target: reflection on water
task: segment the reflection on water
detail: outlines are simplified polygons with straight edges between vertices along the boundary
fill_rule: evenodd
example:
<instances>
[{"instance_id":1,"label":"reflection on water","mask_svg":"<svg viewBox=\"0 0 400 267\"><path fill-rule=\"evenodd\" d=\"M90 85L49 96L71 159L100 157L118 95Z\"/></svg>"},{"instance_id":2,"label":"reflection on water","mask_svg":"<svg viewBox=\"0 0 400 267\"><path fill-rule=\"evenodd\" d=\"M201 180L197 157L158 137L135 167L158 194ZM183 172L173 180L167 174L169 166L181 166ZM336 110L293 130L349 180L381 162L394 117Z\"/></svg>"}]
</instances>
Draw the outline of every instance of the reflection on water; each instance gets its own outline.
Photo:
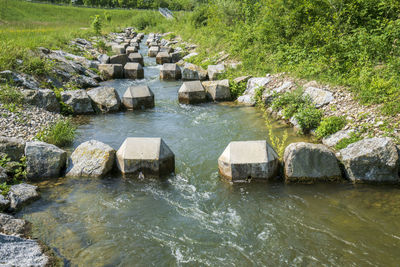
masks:
<instances>
[{"instance_id":1,"label":"reflection on water","mask_svg":"<svg viewBox=\"0 0 400 267\"><path fill-rule=\"evenodd\" d=\"M399 188L375 186L355 186L348 184L311 185L285 185L281 183L261 183L232 185L219 178L217 170L217 158L231 140L251 140L267 138L268 132L261 114L253 108L238 106L230 104L207 104L195 106L178 105L177 94L181 82L162 82L158 80L159 67L154 65L154 59L146 58L145 79L140 81L117 80L104 83L116 88L121 95L129 85L145 83L155 92L156 107L151 110L92 116L88 116L78 130L78 136L70 151L82 142L92 139L103 141L117 149L126 137L133 136L163 137L176 156L176 174L162 180L149 180L125 179L115 172L102 179L72 178L62 178L40 184L43 198L25 209L19 214L34 223L34 235L53 247L72 266L193 265L228 265L249 266L253 265L344 266L396 266L400 260L398 249L400 245L400 193ZM275 122L272 126L274 134L281 136L286 129L289 135L288 142L303 140L284 126Z\"/></svg>"}]
</instances>

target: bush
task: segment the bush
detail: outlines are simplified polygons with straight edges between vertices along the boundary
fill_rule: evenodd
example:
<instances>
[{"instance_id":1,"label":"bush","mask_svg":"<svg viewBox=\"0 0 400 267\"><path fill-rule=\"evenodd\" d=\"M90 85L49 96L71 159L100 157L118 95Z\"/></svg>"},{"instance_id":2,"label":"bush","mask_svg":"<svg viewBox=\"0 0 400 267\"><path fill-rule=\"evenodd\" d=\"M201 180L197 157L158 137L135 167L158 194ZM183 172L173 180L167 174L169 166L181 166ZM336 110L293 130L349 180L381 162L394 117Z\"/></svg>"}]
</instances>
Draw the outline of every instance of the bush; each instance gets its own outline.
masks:
<instances>
[{"instance_id":1,"label":"bush","mask_svg":"<svg viewBox=\"0 0 400 267\"><path fill-rule=\"evenodd\" d=\"M317 128L320 124L323 114L323 112L312 105L307 105L297 113L295 114L295 118L296 118L300 126L303 133L306 133L311 130Z\"/></svg>"},{"instance_id":2,"label":"bush","mask_svg":"<svg viewBox=\"0 0 400 267\"><path fill-rule=\"evenodd\" d=\"M37 56L30 55L30 52L29 55L24 58L22 66L19 68L22 72L33 75L39 76L44 75L49 72L50 72L52 66L51 63L44 59Z\"/></svg>"},{"instance_id":3,"label":"bush","mask_svg":"<svg viewBox=\"0 0 400 267\"><path fill-rule=\"evenodd\" d=\"M271 104L271 106L274 111L278 111L282 109L282 115L286 118L288 119L294 116L300 108L311 104L311 100L307 97L303 97L303 90L299 89L291 92L286 92L280 95L277 95L274 99Z\"/></svg>"},{"instance_id":4,"label":"bush","mask_svg":"<svg viewBox=\"0 0 400 267\"><path fill-rule=\"evenodd\" d=\"M201 5L197 7L196 7L192 14L191 18L193 25L197 28L199 28L207 25L208 21L208 6L206 5Z\"/></svg>"},{"instance_id":5,"label":"bush","mask_svg":"<svg viewBox=\"0 0 400 267\"><path fill-rule=\"evenodd\" d=\"M57 146L62 147L67 145L73 142L75 136L76 128L73 124L70 119L64 119L60 120L54 125L41 131L37 134L36 139L47 143L53 144Z\"/></svg>"},{"instance_id":6,"label":"bush","mask_svg":"<svg viewBox=\"0 0 400 267\"><path fill-rule=\"evenodd\" d=\"M101 21L100 15L96 15L93 17L92 26L93 30L96 35L101 35L102 22Z\"/></svg>"},{"instance_id":7,"label":"bush","mask_svg":"<svg viewBox=\"0 0 400 267\"><path fill-rule=\"evenodd\" d=\"M0 88L0 103L5 104L12 104L19 105L23 104L24 100L24 98L21 92L16 87L10 86L6 84L7 85L2 85Z\"/></svg>"},{"instance_id":8,"label":"bush","mask_svg":"<svg viewBox=\"0 0 400 267\"><path fill-rule=\"evenodd\" d=\"M357 142L363 139L359 133L352 133L349 138L345 138L341 140L336 144L335 148L336 150L340 150L345 148L349 145L353 143Z\"/></svg>"},{"instance_id":9,"label":"bush","mask_svg":"<svg viewBox=\"0 0 400 267\"><path fill-rule=\"evenodd\" d=\"M330 116L332 117L327 117L322 120L316 131L316 136L320 139L333 134L341 130L346 124L346 120L343 116L337 117L339 116Z\"/></svg>"},{"instance_id":10,"label":"bush","mask_svg":"<svg viewBox=\"0 0 400 267\"><path fill-rule=\"evenodd\" d=\"M238 83L230 82L230 90L232 99L236 99L244 93L246 89L247 85L247 83L246 82L242 82Z\"/></svg>"}]
</instances>

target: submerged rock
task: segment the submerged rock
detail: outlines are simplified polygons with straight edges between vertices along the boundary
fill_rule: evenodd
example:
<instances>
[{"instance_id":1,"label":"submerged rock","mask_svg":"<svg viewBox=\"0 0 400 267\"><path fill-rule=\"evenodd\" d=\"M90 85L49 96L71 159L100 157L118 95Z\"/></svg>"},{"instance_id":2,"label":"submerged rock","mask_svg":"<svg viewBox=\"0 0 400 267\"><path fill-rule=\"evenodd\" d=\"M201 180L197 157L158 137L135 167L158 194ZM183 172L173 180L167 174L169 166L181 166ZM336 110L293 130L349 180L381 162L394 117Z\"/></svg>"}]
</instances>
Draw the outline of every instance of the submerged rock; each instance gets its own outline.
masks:
<instances>
[{"instance_id":1,"label":"submerged rock","mask_svg":"<svg viewBox=\"0 0 400 267\"><path fill-rule=\"evenodd\" d=\"M169 174L175 171L175 157L173 153L161 138L127 138L117 152L117 166L123 174L137 174L141 173L145 175L158 177Z\"/></svg>"},{"instance_id":2,"label":"submerged rock","mask_svg":"<svg viewBox=\"0 0 400 267\"><path fill-rule=\"evenodd\" d=\"M206 93L204 88L200 81L193 81L191 82L184 82L183 84L180 88L178 92L178 98L180 103L185 104L194 104L206 102Z\"/></svg>"},{"instance_id":3,"label":"submerged rock","mask_svg":"<svg viewBox=\"0 0 400 267\"><path fill-rule=\"evenodd\" d=\"M108 173L112 169L115 159L115 150L108 145L98 141L94 140L90 140L79 145L72 154L68 162L68 166L66 176L81 177L79 176L90 177L101 177Z\"/></svg>"},{"instance_id":4,"label":"submerged rock","mask_svg":"<svg viewBox=\"0 0 400 267\"><path fill-rule=\"evenodd\" d=\"M40 198L40 196L38 192L37 191L37 186L36 186L23 183L21 184L13 185L10 189L8 195L9 200L10 198L10 210L13 211L17 211L28 204Z\"/></svg>"},{"instance_id":5,"label":"submerged rock","mask_svg":"<svg viewBox=\"0 0 400 267\"><path fill-rule=\"evenodd\" d=\"M61 98L64 103L69 106L70 106L74 114L85 114L94 113L93 106L92 108L92 103L86 91L82 89L83 90L75 90L65 91L61 92Z\"/></svg>"},{"instance_id":6,"label":"submerged rock","mask_svg":"<svg viewBox=\"0 0 400 267\"><path fill-rule=\"evenodd\" d=\"M93 103L93 105L98 112L106 113L109 112L115 112L120 110L121 102L120 98L117 92L114 88L110 87L97 87L87 92L88 96L89 96Z\"/></svg>"},{"instance_id":7,"label":"submerged rock","mask_svg":"<svg viewBox=\"0 0 400 267\"><path fill-rule=\"evenodd\" d=\"M344 166L347 177L354 182L375 182L396 183L400 183L399 174L399 155L396 147L393 141L389 138L368 138L349 145L348 147L341 150L340 151L341 160Z\"/></svg>"},{"instance_id":8,"label":"submerged rock","mask_svg":"<svg viewBox=\"0 0 400 267\"><path fill-rule=\"evenodd\" d=\"M259 141L247 141L231 142L226 148L218 160L219 171L221 175L235 182L239 182L248 181L252 179L261 180L269 180L274 178L278 175L279 167L279 161L278 156L271 146L264 140Z\"/></svg>"},{"instance_id":9,"label":"submerged rock","mask_svg":"<svg viewBox=\"0 0 400 267\"><path fill-rule=\"evenodd\" d=\"M25 90L21 90L21 92L24 96L25 100L27 103L44 109L48 111L55 112L60 112L60 105L57 99L55 94L53 90L47 89L40 89L36 90L26 89Z\"/></svg>"},{"instance_id":10,"label":"submerged rock","mask_svg":"<svg viewBox=\"0 0 400 267\"><path fill-rule=\"evenodd\" d=\"M39 180L47 178L56 178L60 176L64 168L66 163L66 159L67 155L65 151L61 149L54 145L38 141L34 141L32 142L27 142L25 149L26 161L26 165L27 179L32 180Z\"/></svg>"},{"instance_id":11,"label":"submerged rock","mask_svg":"<svg viewBox=\"0 0 400 267\"><path fill-rule=\"evenodd\" d=\"M0 153L8 154L7 155L11 161L18 161L24 156L24 152L26 143L25 143L24 139L21 138L7 137L0 136Z\"/></svg>"},{"instance_id":12,"label":"submerged rock","mask_svg":"<svg viewBox=\"0 0 400 267\"><path fill-rule=\"evenodd\" d=\"M335 154L325 146L320 144L313 144L301 142L299 143L292 143L285 149L284 158L284 169L286 182L304 182L306 183L322 181L336 181L341 179L341 171Z\"/></svg>"}]
</instances>

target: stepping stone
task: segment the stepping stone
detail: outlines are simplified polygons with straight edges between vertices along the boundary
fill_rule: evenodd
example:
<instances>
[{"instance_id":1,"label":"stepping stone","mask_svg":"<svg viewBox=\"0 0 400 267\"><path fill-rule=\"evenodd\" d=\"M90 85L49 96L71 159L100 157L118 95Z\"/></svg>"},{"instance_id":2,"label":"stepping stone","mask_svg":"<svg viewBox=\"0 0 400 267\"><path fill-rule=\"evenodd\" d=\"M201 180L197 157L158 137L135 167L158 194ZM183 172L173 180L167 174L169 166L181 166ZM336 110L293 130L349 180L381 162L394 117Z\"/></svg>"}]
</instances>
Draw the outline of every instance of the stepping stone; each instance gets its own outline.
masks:
<instances>
[{"instance_id":1,"label":"stepping stone","mask_svg":"<svg viewBox=\"0 0 400 267\"><path fill-rule=\"evenodd\" d=\"M165 80L179 80L181 77L181 71L179 67L177 64L171 63L164 63L160 71L160 79Z\"/></svg>"},{"instance_id":2,"label":"stepping stone","mask_svg":"<svg viewBox=\"0 0 400 267\"><path fill-rule=\"evenodd\" d=\"M182 79L185 80L206 80L207 78L207 71L202 68L201 67L191 63L187 63L187 61L181 69L182 73Z\"/></svg>"},{"instance_id":3,"label":"stepping stone","mask_svg":"<svg viewBox=\"0 0 400 267\"><path fill-rule=\"evenodd\" d=\"M173 153L161 138L127 138L117 152L117 165L120 171L124 174L131 174L136 175L141 173L145 175L145 176L156 177L167 175L175 171L175 157Z\"/></svg>"},{"instance_id":4,"label":"stepping stone","mask_svg":"<svg viewBox=\"0 0 400 267\"><path fill-rule=\"evenodd\" d=\"M190 82L185 82L181 87L178 92L178 98L180 103L185 104L195 104L199 103L206 102L206 95L205 90L203 86L200 81L194 81Z\"/></svg>"},{"instance_id":5,"label":"stepping stone","mask_svg":"<svg viewBox=\"0 0 400 267\"><path fill-rule=\"evenodd\" d=\"M128 79L143 79L144 77L144 70L141 64L137 63L135 63L129 62L131 63L127 63L124 68L124 77Z\"/></svg>"},{"instance_id":6,"label":"stepping stone","mask_svg":"<svg viewBox=\"0 0 400 267\"><path fill-rule=\"evenodd\" d=\"M138 50L140 48L139 43L135 42L131 42L130 45L132 47L136 47Z\"/></svg>"},{"instance_id":7,"label":"stepping stone","mask_svg":"<svg viewBox=\"0 0 400 267\"><path fill-rule=\"evenodd\" d=\"M225 72L225 68L223 64L218 64L220 65L209 65L207 70L208 74L209 80L213 81L214 80L218 80L221 75Z\"/></svg>"},{"instance_id":8,"label":"stepping stone","mask_svg":"<svg viewBox=\"0 0 400 267\"><path fill-rule=\"evenodd\" d=\"M154 41L150 43L149 44L150 48L152 46L158 46L159 48L159 46L158 42Z\"/></svg>"},{"instance_id":9,"label":"stepping stone","mask_svg":"<svg viewBox=\"0 0 400 267\"><path fill-rule=\"evenodd\" d=\"M259 180L269 180L274 178L277 176L279 168L279 161L278 156L271 146L264 140L258 141L247 141L231 142L226 148L218 160L219 171L222 176L234 182L242 182L254 179Z\"/></svg>"},{"instance_id":10,"label":"stepping stone","mask_svg":"<svg viewBox=\"0 0 400 267\"><path fill-rule=\"evenodd\" d=\"M125 47L122 45L113 45L112 48L112 52L113 52L117 54L125 54L126 50L125 52Z\"/></svg>"},{"instance_id":11,"label":"stepping stone","mask_svg":"<svg viewBox=\"0 0 400 267\"><path fill-rule=\"evenodd\" d=\"M129 46L129 42L123 42L125 43L121 43L121 47L122 45L125 49Z\"/></svg>"},{"instance_id":12,"label":"stepping stone","mask_svg":"<svg viewBox=\"0 0 400 267\"><path fill-rule=\"evenodd\" d=\"M99 71L101 75L104 80L114 79L123 78L123 68L122 64L99 64Z\"/></svg>"},{"instance_id":13,"label":"stepping stone","mask_svg":"<svg viewBox=\"0 0 400 267\"><path fill-rule=\"evenodd\" d=\"M130 43L132 44L133 43L139 43L140 41L141 40L137 38L139 37L134 37L136 38L131 39Z\"/></svg>"},{"instance_id":14,"label":"stepping stone","mask_svg":"<svg viewBox=\"0 0 400 267\"><path fill-rule=\"evenodd\" d=\"M151 57L156 57L159 51L159 47L157 46L152 46L148 51L148 56Z\"/></svg>"},{"instance_id":15,"label":"stepping stone","mask_svg":"<svg viewBox=\"0 0 400 267\"><path fill-rule=\"evenodd\" d=\"M92 105L95 110L95 111L103 113L111 112L115 112L120 110L121 102L120 97L115 89L116 88L104 86L106 87L97 87L92 89L86 92L92 101Z\"/></svg>"},{"instance_id":16,"label":"stepping stone","mask_svg":"<svg viewBox=\"0 0 400 267\"><path fill-rule=\"evenodd\" d=\"M137 47L133 47L131 46L126 49L126 54L128 54L128 58L131 53L135 53L139 51L138 50Z\"/></svg>"},{"instance_id":17,"label":"stepping stone","mask_svg":"<svg viewBox=\"0 0 400 267\"><path fill-rule=\"evenodd\" d=\"M214 101L227 101L231 100L231 93L230 91L229 80L227 79L223 80L217 81L206 81L202 83L206 91L207 95L208 98L213 100Z\"/></svg>"},{"instance_id":18,"label":"stepping stone","mask_svg":"<svg viewBox=\"0 0 400 267\"><path fill-rule=\"evenodd\" d=\"M156 63L161 65L165 63L171 63L171 56L166 52L159 52L156 57Z\"/></svg>"},{"instance_id":19,"label":"stepping stone","mask_svg":"<svg viewBox=\"0 0 400 267\"><path fill-rule=\"evenodd\" d=\"M143 56L139 53L131 53L130 55L129 53L128 60L131 62L138 63L142 65L143 67L144 65L144 61Z\"/></svg>"},{"instance_id":20,"label":"stepping stone","mask_svg":"<svg viewBox=\"0 0 400 267\"><path fill-rule=\"evenodd\" d=\"M124 54L120 54L122 55L115 55L110 57L110 64L121 64L122 66L126 66L125 65L128 61L128 55Z\"/></svg>"},{"instance_id":21,"label":"stepping stone","mask_svg":"<svg viewBox=\"0 0 400 267\"><path fill-rule=\"evenodd\" d=\"M154 95L153 93L148 86L138 86L134 87L129 87L124 94L122 100L123 105L128 109L132 110L136 110L149 108L153 108L154 106Z\"/></svg>"}]
</instances>

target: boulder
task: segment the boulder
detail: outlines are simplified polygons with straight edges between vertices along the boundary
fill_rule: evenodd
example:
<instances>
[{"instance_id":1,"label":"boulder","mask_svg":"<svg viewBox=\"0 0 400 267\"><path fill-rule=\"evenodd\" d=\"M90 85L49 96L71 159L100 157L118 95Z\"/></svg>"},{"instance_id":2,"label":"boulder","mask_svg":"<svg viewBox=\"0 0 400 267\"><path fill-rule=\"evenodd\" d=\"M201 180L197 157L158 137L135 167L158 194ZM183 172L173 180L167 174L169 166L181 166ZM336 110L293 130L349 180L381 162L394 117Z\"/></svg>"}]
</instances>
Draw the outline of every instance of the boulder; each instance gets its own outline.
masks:
<instances>
[{"instance_id":1,"label":"boulder","mask_svg":"<svg viewBox=\"0 0 400 267\"><path fill-rule=\"evenodd\" d=\"M131 42L130 45L131 47L135 47L138 51L140 48L140 47L139 43L135 42Z\"/></svg>"},{"instance_id":2,"label":"boulder","mask_svg":"<svg viewBox=\"0 0 400 267\"><path fill-rule=\"evenodd\" d=\"M128 79L143 79L144 77L144 70L141 64L137 63L129 62L131 63L127 63L124 68L124 77Z\"/></svg>"},{"instance_id":3,"label":"boulder","mask_svg":"<svg viewBox=\"0 0 400 267\"><path fill-rule=\"evenodd\" d=\"M23 207L40 198L40 196L38 192L37 191L37 186L31 185L24 183L20 183L22 184L12 185L8 193L8 197L10 200L10 210L14 212L19 210Z\"/></svg>"},{"instance_id":4,"label":"boulder","mask_svg":"<svg viewBox=\"0 0 400 267\"><path fill-rule=\"evenodd\" d=\"M298 143L293 143L286 147L284 155L284 165L285 181L289 183L295 182L306 183L325 181L337 181L341 179L341 172L338 161L334 153L324 145L300 142Z\"/></svg>"},{"instance_id":5,"label":"boulder","mask_svg":"<svg viewBox=\"0 0 400 267\"><path fill-rule=\"evenodd\" d=\"M191 52L193 53L190 53L182 58L184 59L182 60L186 60L185 61L189 59L198 55L199 54L195 52Z\"/></svg>"},{"instance_id":6,"label":"boulder","mask_svg":"<svg viewBox=\"0 0 400 267\"><path fill-rule=\"evenodd\" d=\"M143 56L139 53L131 53L130 55L129 53L128 59L130 62L142 64L140 65L144 66L144 61Z\"/></svg>"},{"instance_id":7,"label":"boulder","mask_svg":"<svg viewBox=\"0 0 400 267\"><path fill-rule=\"evenodd\" d=\"M125 46L123 45L113 45L112 48L112 52L116 53L117 54L124 54L126 53Z\"/></svg>"},{"instance_id":8,"label":"boulder","mask_svg":"<svg viewBox=\"0 0 400 267\"><path fill-rule=\"evenodd\" d=\"M330 103L334 98L332 92L318 88L314 87L307 87L304 92L304 95L309 96L317 108L319 108Z\"/></svg>"},{"instance_id":9,"label":"boulder","mask_svg":"<svg viewBox=\"0 0 400 267\"><path fill-rule=\"evenodd\" d=\"M63 102L67 105L71 107L74 114L86 114L93 113L94 111L92 106L91 101L86 91L87 90L80 89L82 90L75 90L65 91L61 92L61 98Z\"/></svg>"},{"instance_id":10,"label":"boulder","mask_svg":"<svg viewBox=\"0 0 400 267\"><path fill-rule=\"evenodd\" d=\"M21 138L6 137L0 136L0 153L8 154L7 155L11 161L19 161L24 155L25 145L25 141Z\"/></svg>"},{"instance_id":11,"label":"boulder","mask_svg":"<svg viewBox=\"0 0 400 267\"><path fill-rule=\"evenodd\" d=\"M225 73L225 66L223 64L219 64L217 65L209 65L207 69L209 80L213 81L214 80L219 80L222 74Z\"/></svg>"},{"instance_id":12,"label":"boulder","mask_svg":"<svg viewBox=\"0 0 400 267\"><path fill-rule=\"evenodd\" d=\"M0 184L1 184L5 183L8 179L8 175L6 169L1 166L0 167Z\"/></svg>"},{"instance_id":13,"label":"boulder","mask_svg":"<svg viewBox=\"0 0 400 267\"><path fill-rule=\"evenodd\" d=\"M110 87L99 87L92 89L87 92L88 95L92 101L93 107L95 107L96 111L99 112L104 113L111 112L115 112L120 110L121 102L120 98L117 92L114 88Z\"/></svg>"},{"instance_id":14,"label":"boulder","mask_svg":"<svg viewBox=\"0 0 400 267\"><path fill-rule=\"evenodd\" d=\"M160 48L159 52L165 52L169 54L173 52L174 50L173 48L166 46L160 46Z\"/></svg>"},{"instance_id":15,"label":"boulder","mask_svg":"<svg viewBox=\"0 0 400 267\"><path fill-rule=\"evenodd\" d=\"M128 61L128 55L124 54L120 54L122 55L115 55L110 57L110 64L121 64L122 66L126 66L125 65Z\"/></svg>"},{"instance_id":16,"label":"boulder","mask_svg":"<svg viewBox=\"0 0 400 267\"><path fill-rule=\"evenodd\" d=\"M97 59L100 63L101 64L108 64L110 61L110 57L106 54L102 54L100 55L99 55Z\"/></svg>"},{"instance_id":17,"label":"boulder","mask_svg":"<svg viewBox=\"0 0 400 267\"><path fill-rule=\"evenodd\" d=\"M208 98L213 100L214 101L227 101L231 100L231 95L230 90L229 81L230 80L226 79L225 80L215 81L206 81L201 83L204 87Z\"/></svg>"},{"instance_id":18,"label":"boulder","mask_svg":"<svg viewBox=\"0 0 400 267\"><path fill-rule=\"evenodd\" d=\"M38 241L15 236L6 235L0 234L0 244L2 244L0 247L0 257L2 266L52 266L49 259L42 250L42 246Z\"/></svg>"},{"instance_id":19,"label":"boulder","mask_svg":"<svg viewBox=\"0 0 400 267\"><path fill-rule=\"evenodd\" d=\"M99 71L101 75L104 80L114 79L123 78L123 66L120 64L100 64L99 67Z\"/></svg>"},{"instance_id":20,"label":"boulder","mask_svg":"<svg viewBox=\"0 0 400 267\"><path fill-rule=\"evenodd\" d=\"M203 69L199 66L189 63L184 63L184 64L181 69L182 75L182 79L185 80L200 80L202 81L207 79L207 71Z\"/></svg>"},{"instance_id":21,"label":"boulder","mask_svg":"<svg viewBox=\"0 0 400 267\"><path fill-rule=\"evenodd\" d=\"M156 57L159 51L159 47L157 46L153 46L149 48L148 52L148 56L151 57Z\"/></svg>"},{"instance_id":22,"label":"boulder","mask_svg":"<svg viewBox=\"0 0 400 267\"><path fill-rule=\"evenodd\" d=\"M70 80L70 82L75 83L77 87L81 88L85 88L96 87L99 85L97 81L94 78L83 75L76 75L78 76L73 76Z\"/></svg>"},{"instance_id":23,"label":"boulder","mask_svg":"<svg viewBox=\"0 0 400 267\"><path fill-rule=\"evenodd\" d=\"M15 86L21 87L29 89L36 89L40 87L39 83L36 79L31 76L26 74L13 72L9 70L5 70L0 72L0 82L2 81L11 84Z\"/></svg>"},{"instance_id":24,"label":"boulder","mask_svg":"<svg viewBox=\"0 0 400 267\"><path fill-rule=\"evenodd\" d=\"M194 104L206 102L206 93L204 88L200 81L192 81L190 82L184 82L183 84L180 88L178 92L178 98L180 103L185 104Z\"/></svg>"},{"instance_id":25,"label":"boulder","mask_svg":"<svg viewBox=\"0 0 400 267\"><path fill-rule=\"evenodd\" d=\"M165 52L159 52L156 57L156 63L161 65L165 63L171 63L171 57L169 53Z\"/></svg>"},{"instance_id":26,"label":"boulder","mask_svg":"<svg viewBox=\"0 0 400 267\"><path fill-rule=\"evenodd\" d=\"M368 138L349 145L348 147L341 150L340 151L341 162L343 163L347 177L354 182L368 182L377 183L381 182L388 183L399 183L399 156L395 143L389 138Z\"/></svg>"},{"instance_id":27,"label":"boulder","mask_svg":"<svg viewBox=\"0 0 400 267\"><path fill-rule=\"evenodd\" d=\"M115 159L115 150L108 145L98 141L94 140L90 140L79 145L74 151L68 161L68 165L66 175L68 177L101 177L108 173L112 169Z\"/></svg>"},{"instance_id":28,"label":"boulder","mask_svg":"<svg viewBox=\"0 0 400 267\"><path fill-rule=\"evenodd\" d=\"M179 80L181 77L181 71L179 67L177 64L171 63L164 63L160 71L160 79L165 80Z\"/></svg>"},{"instance_id":29,"label":"boulder","mask_svg":"<svg viewBox=\"0 0 400 267\"><path fill-rule=\"evenodd\" d=\"M350 130L342 130L337 132L322 139L322 143L327 146L330 147L334 147L342 140L346 138L350 138L352 133L355 131L352 129L348 129Z\"/></svg>"},{"instance_id":30,"label":"boulder","mask_svg":"<svg viewBox=\"0 0 400 267\"><path fill-rule=\"evenodd\" d=\"M244 83L245 82L247 83L250 78L251 78L253 77L248 75L246 76L241 76L234 79L233 82L236 84Z\"/></svg>"},{"instance_id":31,"label":"boulder","mask_svg":"<svg viewBox=\"0 0 400 267\"><path fill-rule=\"evenodd\" d=\"M261 87L265 88L267 85L271 80L269 77L255 77L257 78L252 78L248 80L246 89L242 96L239 96L237 100L240 103L253 106L256 104L256 100L254 99L257 89Z\"/></svg>"},{"instance_id":32,"label":"boulder","mask_svg":"<svg viewBox=\"0 0 400 267\"><path fill-rule=\"evenodd\" d=\"M61 176L65 166L66 162L67 155L65 151L61 149L54 145L38 141L34 141L30 142L27 142L25 147L27 180L40 180L46 178L56 178Z\"/></svg>"},{"instance_id":33,"label":"boulder","mask_svg":"<svg viewBox=\"0 0 400 267\"><path fill-rule=\"evenodd\" d=\"M31 224L28 222L22 219L17 219L10 215L2 213L0 213L0 233L8 235L21 236L23 236L28 235L31 229Z\"/></svg>"},{"instance_id":34,"label":"boulder","mask_svg":"<svg viewBox=\"0 0 400 267\"><path fill-rule=\"evenodd\" d=\"M171 61L172 63L176 63L180 61L183 58L184 54L182 51L175 51L177 52L172 52L171 55Z\"/></svg>"},{"instance_id":35,"label":"boulder","mask_svg":"<svg viewBox=\"0 0 400 267\"><path fill-rule=\"evenodd\" d=\"M55 94L53 90L47 89L42 89L34 90L30 89L26 89L24 90L20 90L23 95L26 103L39 107L51 112L55 112L59 113L60 111L60 105L57 99Z\"/></svg>"},{"instance_id":36,"label":"boulder","mask_svg":"<svg viewBox=\"0 0 400 267\"><path fill-rule=\"evenodd\" d=\"M135 110L141 109L152 108L154 107L154 95L153 93L148 86L132 86L134 87L129 87L124 94L122 100L123 105L128 109Z\"/></svg>"},{"instance_id":37,"label":"boulder","mask_svg":"<svg viewBox=\"0 0 400 267\"><path fill-rule=\"evenodd\" d=\"M231 142L226 148L218 160L219 171L222 176L234 182L239 182L248 181L253 179L260 180L270 180L274 178L278 175L279 167L279 161L278 156L271 146L264 140L258 141L247 141Z\"/></svg>"},{"instance_id":38,"label":"boulder","mask_svg":"<svg viewBox=\"0 0 400 267\"><path fill-rule=\"evenodd\" d=\"M153 176L158 177L169 174L174 172L175 168L175 157L173 153L161 138L127 138L117 152L117 166L123 174L137 174L141 173L147 176Z\"/></svg>"},{"instance_id":39,"label":"boulder","mask_svg":"<svg viewBox=\"0 0 400 267\"><path fill-rule=\"evenodd\" d=\"M0 189L0 212L5 211L9 208L10 204L10 200L5 197L1 194L2 192ZM0 220L0 233L1 231L1 218Z\"/></svg>"},{"instance_id":40,"label":"boulder","mask_svg":"<svg viewBox=\"0 0 400 267\"><path fill-rule=\"evenodd\" d=\"M138 51L137 47L133 47L131 46L126 49L126 54L131 55L129 54L135 53L139 52Z\"/></svg>"}]
</instances>

